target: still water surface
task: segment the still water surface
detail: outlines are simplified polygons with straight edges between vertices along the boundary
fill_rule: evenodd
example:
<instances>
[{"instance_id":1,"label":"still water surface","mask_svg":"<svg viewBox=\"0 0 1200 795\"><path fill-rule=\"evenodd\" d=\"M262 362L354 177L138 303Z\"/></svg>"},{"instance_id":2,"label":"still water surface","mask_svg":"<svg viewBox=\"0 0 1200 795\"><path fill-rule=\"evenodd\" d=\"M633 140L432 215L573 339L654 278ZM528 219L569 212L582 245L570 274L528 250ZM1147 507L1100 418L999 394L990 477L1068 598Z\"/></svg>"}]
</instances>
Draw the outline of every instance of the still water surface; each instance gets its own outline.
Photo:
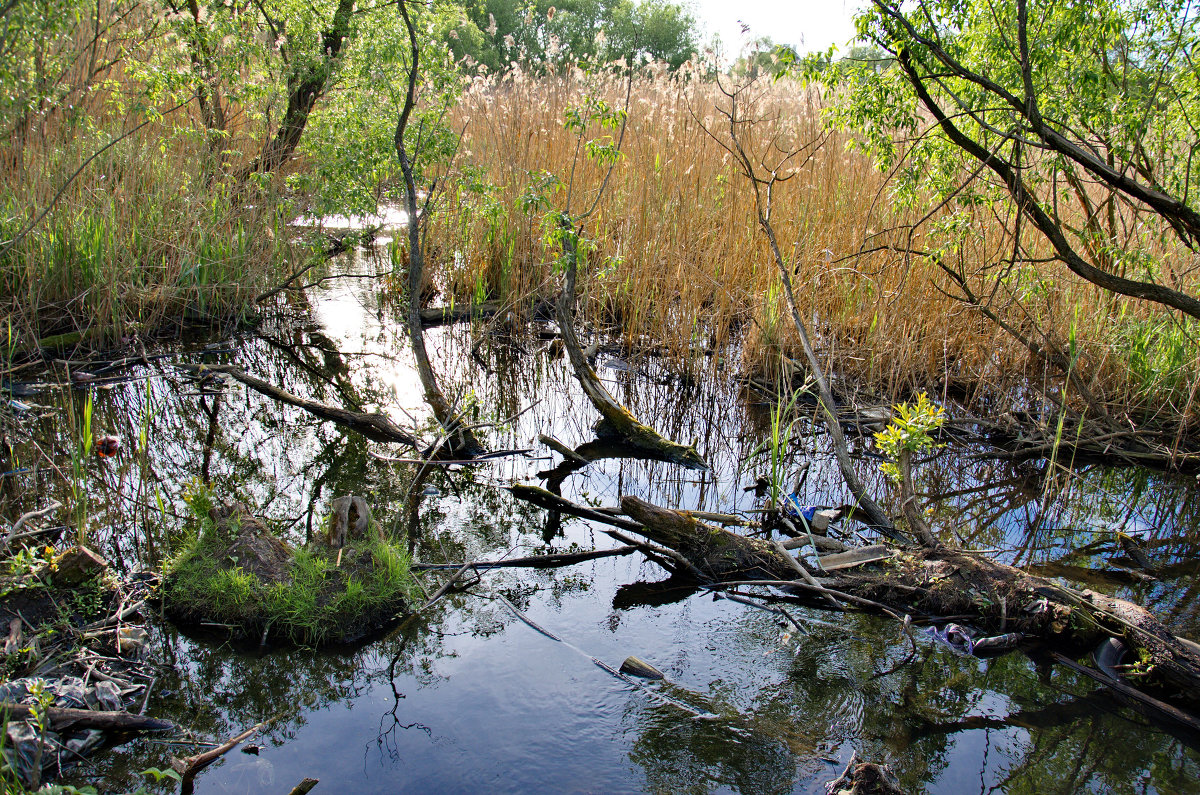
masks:
<instances>
[{"instance_id":1,"label":"still water surface","mask_svg":"<svg viewBox=\"0 0 1200 795\"><path fill-rule=\"evenodd\" d=\"M443 601L418 621L354 650L235 649L219 636L191 637L156 623L153 653L165 663L147 713L168 717L218 742L261 720L275 718L254 755L234 751L196 778L197 793L286 792L306 776L321 780L316 792L513 793L689 792L818 793L853 753L888 764L913 792L1200 792L1197 741L1150 725L1088 681L1017 654L986 661L961 656L918 632L913 661L882 677L911 650L894 621L794 607L804 631L786 630L771 614L705 593L648 594L634 585L665 579L660 570L637 555L597 560L553 571L493 570L470 591ZM387 413L434 439L397 310L381 300L371 279L329 280L253 333L203 341L95 394L95 431L121 435L130 453L95 467L104 485L91 494L92 530L102 552L126 569L155 564L173 549L189 484L208 479L219 495L242 496L297 542L314 530L329 498L349 493L365 495L382 523L409 531L417 561L461 561L618 545L587 521L555 521L499 488L514 481L534 482L556 463L535 438L546 432L572 446L591 440L595 414L564 365L530 329L510 337L461 326L428 331L431 354L447 391L496 427L485 434L493 449L535 448L532 452L445 475L437 471L415 482L416 466L376 459L406 455L231 384L214 396L170 366L171 361L229 361L298 395ZM1195 577L1200 506L1193 480L1085 465L1050 480L1039 466L978 458L978 448L955 446L919 467L922 491L950 495L933 503L933 521L972 548L996 549L999 558L1059 574L1104 568L1088 585L1142 600L1181 634L1200 638ZM683 378L652 356L626 357L601 352L598 371L617 397L670 438L696 443L712 474L628 458L604 459L564 479L563 496L603 506L629 493L668 506L729 512L760 507L749 486L767 463L748 457L767 433L768 405L734 378L736 351ZM194 751L141 738L77 766L67 780L120 792L144 783L137 771ZM806 504L841 505L847 498L819 435L802 423L790 451L789 483ZM1163 576L1150 580L1125 571L1113 531L1120 528L1145 542ZM634 653L665 671L667 683L631 684L597 666L592 657L614 667ZM372 273L387 260L358 252L335 264L336 270ZM42 444L60 456L69 444L61 422L41 426ZM9 489L53 489L53 479L25 476ZM876 493L887 491L868 455L861 470ZM518 618L506 601L561 640L554 640ZM41 402L82 400L49 390ZM425 588L436 590L443 574L425 574Z\"/></svg>"}]
</instances>

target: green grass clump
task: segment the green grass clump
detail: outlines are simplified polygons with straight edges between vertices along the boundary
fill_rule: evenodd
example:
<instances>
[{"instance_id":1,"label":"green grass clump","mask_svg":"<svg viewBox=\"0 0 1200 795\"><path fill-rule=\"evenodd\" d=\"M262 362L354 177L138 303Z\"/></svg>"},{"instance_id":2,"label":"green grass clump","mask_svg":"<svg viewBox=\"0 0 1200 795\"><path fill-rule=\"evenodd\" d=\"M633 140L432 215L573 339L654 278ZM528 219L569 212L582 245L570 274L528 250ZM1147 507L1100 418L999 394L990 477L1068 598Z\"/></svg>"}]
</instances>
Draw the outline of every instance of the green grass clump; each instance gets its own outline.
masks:
<instances>
[{"instance_id":1,"label":"green grass clump","mask_svg":"<svg viewBox=\"0 0 1200 795\"><path fill-rule=\"evenodd\" d=\"M318 545L294 550L274 537L264 538L265 528L222 524L206 520L199 532L169 567L162 592L165 612L180 623L224 624L238 637L257 641L264 633L273 638L303 645L351 642L387 625L404 609L414 584L406 551L382 539L349 541L337 565L338 550ZM247 555L250 546L265 554ZM246 540L252 535L258 539L251 544Z\"/></svg>"}]
</instances>

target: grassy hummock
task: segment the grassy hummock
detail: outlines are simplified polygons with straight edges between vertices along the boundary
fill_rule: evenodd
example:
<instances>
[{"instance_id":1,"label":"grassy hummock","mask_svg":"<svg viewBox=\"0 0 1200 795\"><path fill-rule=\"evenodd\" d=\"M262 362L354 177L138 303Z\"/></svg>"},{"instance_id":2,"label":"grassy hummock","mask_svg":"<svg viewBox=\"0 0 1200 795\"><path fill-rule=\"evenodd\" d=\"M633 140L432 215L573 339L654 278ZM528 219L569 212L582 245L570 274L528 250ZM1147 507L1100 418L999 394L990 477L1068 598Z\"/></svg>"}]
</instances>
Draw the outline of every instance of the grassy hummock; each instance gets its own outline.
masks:
<instances>
[{"instance_id":1,"label":"grassy hummock","mask_svg":"<svg viewBox=\"0 0 1200 795\"><path fill-rule=\"evenodd\" d=\"M338 550L317 543L296 550L272 534L265 524L241 511L226 515L217 510L204 519L194 538L168 567L162 591L165 612L179 624L224 624L236 637L256 641L265 636L306 646L352 642L388 625L404 610L413 581L406 551L380 538L347 542L338 564Z\"/></svg>"}]
</instances>

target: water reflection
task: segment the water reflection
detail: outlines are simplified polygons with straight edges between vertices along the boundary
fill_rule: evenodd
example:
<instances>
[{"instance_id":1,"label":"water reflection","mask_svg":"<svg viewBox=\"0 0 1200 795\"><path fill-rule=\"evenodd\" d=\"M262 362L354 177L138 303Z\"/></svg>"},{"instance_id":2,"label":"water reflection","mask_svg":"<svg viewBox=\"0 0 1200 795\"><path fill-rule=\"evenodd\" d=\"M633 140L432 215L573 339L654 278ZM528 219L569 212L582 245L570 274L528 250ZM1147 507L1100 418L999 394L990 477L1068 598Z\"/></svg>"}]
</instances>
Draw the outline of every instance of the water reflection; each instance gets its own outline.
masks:
<instances>
[{"instance_id":1,"label":"water reflection","mask_svg":"<svg viewBox=\"0 0 1200 795\"><path fill-rule=\"evenodd\" d=\"M854 750L890 764L911 791L1194 792L1200 775L1193 741L1156 727L1064 670L1045 671L1019 654L980 662L921 639L915 660L882 677L908 652L893 622L796 608L809 632L786 635L769 614L666 584L658 568L635 557L594 561L555 571L491 571L480 589L445 600L416 623L357 650L236 650L217 638L187 638L165 628L157 643L166 666L149 708L218 741L271 717L258 758L236 753L199 776L199 792L283 791L310 775L334 792L820 792ZM516 480L543 481L575 501L611 506L622 493L684 508L728 512L758 507L747 487L766 466L750 454L763 438L763 397L724 377L679 379L660 358L608 352L598 371L617 397L671 438L695 444L714 470L710 476L600 448L590 427L597 416L537 330L496 325L431 328L427 341L446 386L479 422L502 422L490 431L492 449L528 447L543 432L597 457L586 468L515 456L468 468L434 468L414 484L417 466L375 458L405 455L234 384L198 381L160 360L126 370L131 379L93 392L93 429L122 437L127 452L112 460L87 459L92 481L86 530L123 571L163 560L180 530L188 484L207 481L218 494L243 497L297 542L310 536L329 499L348 492L366 496L376 516L406 533L416 558L437 563L608 546L608 539L583 520L550 516L496 488ZM975 449L944 450L916 469L935 527L1016 564L1056 575L1090 577L1091 586L1144 601L1184 633L1196 634L1197 495L1193 482L1159 474L1086 465L1054 469L974 457ZM291 315L205 350L204 340L168 351L184 362L228 361L296 395L361 410L382 410L398 422L433 433L396 314L365 279L343 279L292 299ZM3 511L13 516L53 497L64 499L73 440L70 423L50 417L29 423L33 440L8 449L5 472L35 462L41 471L3 477ZM842 505L849 497L816 429L804 426L786 456L790 484L805 504ZM497 592L577 648L614 665L634 653L664 668L671 683L649 687L718 717L705 721L606 674L578 652L534 632L493 598ZM74 778L131 790L141 783L135 771L166 764L169 747L140 740L77 770ZM1124 559L1116 531L1138 538L1155 565L1144 573ZM87 391L66 388L38 398L81 412ZM386 263L356 252L332 267L377 273ZM889 493L874 459L862 458L861 473L876 493Z\"/></svg>"}]
</instances>

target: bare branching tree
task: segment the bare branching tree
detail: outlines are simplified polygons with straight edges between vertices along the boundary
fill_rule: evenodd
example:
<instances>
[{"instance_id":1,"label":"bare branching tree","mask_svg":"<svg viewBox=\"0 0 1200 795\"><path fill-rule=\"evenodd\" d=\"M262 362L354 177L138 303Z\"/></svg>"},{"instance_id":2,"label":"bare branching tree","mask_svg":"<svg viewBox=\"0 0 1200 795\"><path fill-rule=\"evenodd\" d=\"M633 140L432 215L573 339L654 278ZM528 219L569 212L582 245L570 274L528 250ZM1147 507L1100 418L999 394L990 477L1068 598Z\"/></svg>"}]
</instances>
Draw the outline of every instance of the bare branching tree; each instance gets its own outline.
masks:
<instances>
[{"instance_id":1,"label":"bare branching tree","mask_svg":"<svg viewBox=\"0 0 1200 795\"><path fill-rule=\"evenodd\" d=\"M748 135L757 122L750 112L755 82L729 88L721 86L729 107L717 109L728 123L728 137L708 133L731 154L753 191L758 222L766 237L779 274L790 313L812 376L818 387L818 396L834 453L843 477L858 505L876 529L898 540L905 540L886 513L870 495L854 467L837 413L837 405L797 304L792 276L793 268L781 250L772 217L772 200L776 186L799 172L827 142L829 135L827 130L815 138L796 146L783 146L775 138L758 147L753 156L747 148ZM934 546L938 543L924 522L913 530L919 533L922 542Z\"/></svg>"}]
</instances>

